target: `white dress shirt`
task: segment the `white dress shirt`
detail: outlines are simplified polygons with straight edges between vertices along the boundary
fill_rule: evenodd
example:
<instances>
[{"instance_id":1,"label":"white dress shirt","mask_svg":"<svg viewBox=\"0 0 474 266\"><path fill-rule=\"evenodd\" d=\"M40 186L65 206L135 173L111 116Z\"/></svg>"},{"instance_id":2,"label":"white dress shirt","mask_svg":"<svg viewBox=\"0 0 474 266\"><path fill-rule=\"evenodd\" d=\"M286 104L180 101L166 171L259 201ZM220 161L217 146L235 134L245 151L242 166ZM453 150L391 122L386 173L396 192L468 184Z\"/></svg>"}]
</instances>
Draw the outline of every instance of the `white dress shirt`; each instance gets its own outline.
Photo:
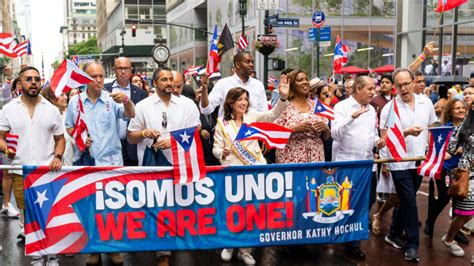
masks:
<instances>
[{"instance_id":1,"label":"white dress shirt","mask_svg":"<svg viewBox=\"0 0 474 266\"><path fill-rule=\"evenodd\" d=\"M16 98L3 107L3 111L0 117L0 130L8 132L12 134L19 135L18 143L16 149L16 155L10 164L15 165L49 165L54 157L54 151L55 143L54 136L64 135L64 128L61 115L58 108L41 96L37 96L42 100L36 105L33 116L31 118L27 106L21 101L21 97ZM22 174L22 170L9 171L15 174Z\"/></svg>"},{"instance_id":2,"label":"white dress shirt","mask_svg":"<svg viewBox=\"0 0 474 266\"><path fill-rule=\"evenodd\" d=\"M415 100L414 98L415 103L414 110L398 96L394 98L397 102L402 128L404 130L414 125L421 126L424 130L417 137L413 136L409 136L405 137L405 141L407 150L407 157L414 157L425 156L426 149L428 142L428 130L427 128L437 120L431 100L426 97L414 94ZM399 170L416 169L415 162L407 162L389 163L389 170ZM380 124L380 128L384 129L393 99L385 105L381 113Z\"/></svg>"},{"instance_id":3,"label":"white dress shirt","mask_svg":"<svg viewBox=\"0 0 474 266\"><path fill-rule=\"evenodd\" d=\"M350 97L336 104L334 110L335 118L332 122L331 131L331 135L334 141L332 156L333 161L366 160L374 160L373 150L376 142L379 138L377 128L375 108L369 104L366 107L370 109L356 118L352 118L352 114L363 107L351 96Z\"/></svg>"},{"instance_id":4,"label":"white dress shirt","mask_svg":"<svg viewBox=\"0 0 474 266\"><path fill-rule=\"evenodd\" d=\"M268 110L268 106L264 87L262 82L254 78L250 77L246 83L243 83L236 73L232 76L220 79L214 86L208 97L209 102L208 106L204 108L200 105L201 112L206 115L212 113L218 105L219 107L219 117L223 116L223 107L226 96L229 90L236 87L240 87L243 88L249 92L249 99L250 107L258 111L264 111Z\"/></svg>"},{"instance_id":5,"label":"white dress shirt","mask_svg":"<svg viewBox=\"0 0 474 266\"><path fill-rule=\"evenodd\" d=\"M150 128L165 133L160 136L158 140L166 139L170 139L169 131L200 125L200 114L198 108L194 103L192 104L182 97L176 97L173 94L167 107L157 94L155 94L139 102L135 107L135 117L131 119L128 129L130 132L139 131ZM138 143L137 150L139 165L142 165L142 163L144 152L147 146L152 146L153 140L151 139L147 138ZM163 153L170 163L172 163L171 149L164 149ZM163 116L166 116L166 128L163 127Z\"/></svg>"}]
</instances>

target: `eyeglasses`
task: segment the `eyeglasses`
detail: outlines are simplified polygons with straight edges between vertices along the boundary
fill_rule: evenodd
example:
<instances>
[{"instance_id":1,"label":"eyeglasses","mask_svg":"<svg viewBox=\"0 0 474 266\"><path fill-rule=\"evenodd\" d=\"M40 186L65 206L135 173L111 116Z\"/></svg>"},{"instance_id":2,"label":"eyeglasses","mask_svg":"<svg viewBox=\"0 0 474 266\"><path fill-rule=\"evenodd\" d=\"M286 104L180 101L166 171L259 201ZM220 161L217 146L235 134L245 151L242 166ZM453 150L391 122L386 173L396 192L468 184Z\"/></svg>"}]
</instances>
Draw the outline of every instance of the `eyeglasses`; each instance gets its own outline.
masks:
<instances>
[{"instance_id":1,"label":"eyeglasses","mask_svg":"<svg viewBox=\"0 0 474 266\"><path fill-rule=\"evenodd\" d=\"M122 72L130 71L131 69L131 67L115 67L114 69L119 71Z\"/></svg>"},{"instance_id":2,"label":"eyeglasses","mask_svg":"<svg viewBox=\"0 0 474 266\"><path fill-rule=\"evenodd\" d=\"M29 77L25 77L24 80L24 81L29 82L35 81L33 82L37 83L41 82L41 78L39 77L35 77L27 76Z\"/></svg>"},{"instance_id":3,"label":"eyeglasses","mask_svg":"<svg viewBox=\"0 0 474 266\"><path fill-rule=\"evenodd\" d=\"M406 88L410 85L411 85L412 82L408 82L406 83L400 84L396 84L395 86L397 89Z\"/></svg>"},{"instance_id":4,"label":"eyeglasses","mask_svg":"<svg viewBox=\"0 0 474 266\"><path fill-rule=\"evenodd\" d=\"M165 129L167 128L167 114L166 112L162 112L162 128Z\"/></svg>"}]
</instances>

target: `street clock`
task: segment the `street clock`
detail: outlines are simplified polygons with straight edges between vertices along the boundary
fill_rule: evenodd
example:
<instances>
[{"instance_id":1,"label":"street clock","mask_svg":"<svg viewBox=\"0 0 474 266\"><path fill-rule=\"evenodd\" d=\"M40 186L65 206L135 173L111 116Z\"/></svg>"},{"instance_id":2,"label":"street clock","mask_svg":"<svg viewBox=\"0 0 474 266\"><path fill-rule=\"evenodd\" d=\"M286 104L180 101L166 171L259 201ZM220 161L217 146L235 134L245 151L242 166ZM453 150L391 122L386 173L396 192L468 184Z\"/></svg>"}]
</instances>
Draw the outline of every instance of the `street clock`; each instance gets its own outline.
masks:
<instances>
[{"instance_id":1,"label":"street clock","mask_svg":"<svg viewBox=\"0 0 474 266\"><path fill-rule=\"evenodd\" d=\"M152 50L152 56L155 61L160 65L164 65L169 58L170 56L170 52L167 46L160 44L161 45L156 45Z\"/></svg>"}]
</instances>

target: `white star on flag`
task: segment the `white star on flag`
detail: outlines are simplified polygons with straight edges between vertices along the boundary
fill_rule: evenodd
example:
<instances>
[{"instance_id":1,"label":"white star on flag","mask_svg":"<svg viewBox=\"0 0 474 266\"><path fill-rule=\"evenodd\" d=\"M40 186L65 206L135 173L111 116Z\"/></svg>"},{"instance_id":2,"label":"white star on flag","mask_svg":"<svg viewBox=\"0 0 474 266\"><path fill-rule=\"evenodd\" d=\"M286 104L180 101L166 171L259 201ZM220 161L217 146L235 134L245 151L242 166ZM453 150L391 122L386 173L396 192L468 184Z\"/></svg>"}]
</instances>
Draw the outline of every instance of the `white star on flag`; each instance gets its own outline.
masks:
<instances>
[{"instance_id":1,"label":"white star on flag","mask_svg":"<svg viewBox=\"0 0 474 266\"><path fill-rule=\"evenodd\" d=\"M37 200L33 203L38 203L41 209L43 204L43 203L48 200L49 200L46 196L47 189L46 189L41 193L37 191Z\"/></svg>"},{"instance_id":2,"label":"white star on flag","mask_svg":"<svg viewBox=\"0 0 474 266\"><path fill-rule=\"evenodd\" d=\"M248 136L252 134L252 131L249 129L245 134L245 136Z\"/></svg>"},{"instance_id":3,"label":"white star on flag","mask_svg":"<svg viewBox=\"0 0 474 266\"><path fill-rule=\"evenodd\" d=\"M322 109L321 106L317 106L318 111Z\"/></svg>"},{"instance_id":4,"label":"white star on flag","mask_svg":"<svg viewBox=\"0 0 474 266\"><path fill-rule=\"evenodd\" d=\"M443 140L443 138L440 134L438 137L438 143L441 143Z\"/></svg>"},{"instance_id":5,"label":"white star on flag","mask_svg":"<svg viewBox=\"0 0 474 266\"><path fill-rule=\"evenodd\" d=\"M181 138L182 136L182 140L183 144L185 142L189 144L189 140L190 136L186 134L186 131L184 131L184 134L180 134Z\"/></svg>"}]
</instances>

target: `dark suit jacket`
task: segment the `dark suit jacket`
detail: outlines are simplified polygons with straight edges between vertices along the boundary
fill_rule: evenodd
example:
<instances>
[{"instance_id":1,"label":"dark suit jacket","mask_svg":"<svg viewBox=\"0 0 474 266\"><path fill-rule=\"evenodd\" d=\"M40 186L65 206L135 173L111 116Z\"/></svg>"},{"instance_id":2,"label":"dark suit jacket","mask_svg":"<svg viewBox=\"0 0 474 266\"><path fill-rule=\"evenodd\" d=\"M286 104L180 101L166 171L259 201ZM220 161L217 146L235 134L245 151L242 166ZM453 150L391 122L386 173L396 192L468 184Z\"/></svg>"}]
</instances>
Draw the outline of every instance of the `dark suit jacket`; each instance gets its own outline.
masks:
<instances>
[{"instance_id":1,"label":"dark suit jacket","mask_svg":"<svg viewBox=\"0 0 474 266\"><path fill-rule=\"evenodd\" d=\"M129 144L126 140L122 142L122 153L125 166L126 164L127 166L127 161L131 160L134 161L138 161L137 154L137 145L135 145ZM148 96L146 92L142 89L130 83L131 95L130 99L135 105L139 102L144 99ZM115 81L111 82L104 85L104 89L109 92L112 92L112 88L113 84Z\"/></svg>"}]
</instances>

